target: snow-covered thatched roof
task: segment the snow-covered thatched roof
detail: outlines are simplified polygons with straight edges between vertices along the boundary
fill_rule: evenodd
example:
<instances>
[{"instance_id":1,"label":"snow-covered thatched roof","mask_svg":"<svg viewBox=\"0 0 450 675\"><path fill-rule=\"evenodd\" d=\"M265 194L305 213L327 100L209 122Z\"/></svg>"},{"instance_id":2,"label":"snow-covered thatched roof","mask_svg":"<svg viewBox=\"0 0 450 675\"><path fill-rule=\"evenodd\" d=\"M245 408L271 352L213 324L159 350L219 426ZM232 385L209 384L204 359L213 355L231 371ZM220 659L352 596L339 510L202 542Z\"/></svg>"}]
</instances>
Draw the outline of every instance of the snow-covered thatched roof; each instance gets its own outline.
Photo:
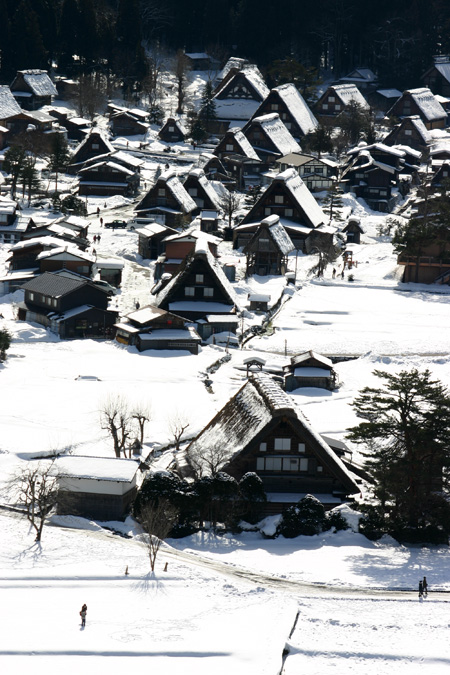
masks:
<instances>
[{"instance_id":1,"label":"snow-covered thatched roof","mask_svg":"<svg viewBox=\"0 0 450 675\"><path fill-rule=\"evenodd\" d=\"M309 450L315 454L320 462L345 485L349 493L359 492L359 488L341 461L330 447L314 429L292 400L267 373L255 373L239 390L235 396L226 404L191 443L186 450L187 459L191 456L201 463L201 458L211 449L219 447L226 450L225 469L239 455L259 443L268 427L276 424L278 419L288 419L292 428L299 433L308 445ZM208 472L205 464L204 473Z\"/></svg>"},{"instance_id":2,"label":"snow-covered thatched roof","mask_svg":"<svg viewBox=\"0 0 450 675\"><path fill-rule=\"evenodd\" d=\"M254 118L249 128L250 129L252 125L259 125L264 133L271 141L281 155L285 155L292 152L301 152L301 148L282 121L277 113L273 113Z\"/></svg>"},{"instance_id":3,"label":"snow-covered thatched roof","mask_svg":"<svg viewBox=\"0 0 450 675\"><path fill-rule=\"evenodd\" d=\"M318 126L318 122L294 84L288 83L274 88L273 91L277 92L280 97L288 108L290 112L304 135L305 135L313 131Z\"/></svg>"},{"instance_id":4,"label":"snow-covered thatched roof","mask_svg":"<svg viewBox=\"0 0 450 675\"><path fill-rule=\"evenodd\" d=\"M227 131L228 134L232 133L241 151L240 154L251 159L258 161L260 161L258 156L256 152L244 134L239 127L233 127Z\"/></svg>"},{"instance_id":5,"label":"snow-covered thatched roof","mask_svg":"<svg viewBox=\"0 0 450 675\"><path fill-rule=\"evenodd\" d=\"M260 236L261 228L266 232L268 236L272 239L279 250L283 255L287 255L296 248L294 244L281 223L278 215L272 215L263 219L260 226L254 234L248 243L244 248L244 254L248 251L252 250L254 240Z\"/></svg>"},{"instance_id":6,"label":"snow-covered thatched roof","mask_svg":"<svg viewBox=\"0 0 450 675\"><path fill-rule=\"evenodd\" d=\"M284 171L279 173L274 180L284 182L288 190L295 199L303 211L307 216L313 227L317 227L321 224L325 222L326 218L321 208L308 188L294 168L289 168Z\"/></svg>"},{"instance_id":7,"label":"snow-covered thatched roof","mask_svg":"<svg viewBox=\"0 0 450 675\"><path fill-rule=\"evenodd\" d=\"M157 184L160 183L164 183L184 213L189 213L197 208L197 206L195 202L185 189L183 185L173 170L170 169L164 172L159 176Z\"/></svg>"},{"instance_id":8,"label":"snow-covered thatched roof","mask_svg":"<svg viewBox=\"0 0 450 675\"><path fill-rule=\"evenodd\" d=\"M369 105L357 87L353 84L343 84L341 85L334 85L330 87L335 93L346 107L351 101L360 105L364 109L369 109Z\"/></svg>"},{"instance_id":9,"label":"snow-covered thatched roof","mask_svg":"<svg viewBox=\"0 0 450 675\"><path fill-rule=\"evenodd\" d=\"M405 94L409 94L412 98L423 114L427 121L431 121L446 118L447 116L446 112L429 88L424 87L422 88L412 89L404 92Z\"/></svg>"},{"instance_id":10,"label":"snow-covered thatched roof","mask_svg":"<svg viewBox=\"0 0 450 675\"><path fill-rule=\"evenodd\" d=\"M202 168L195 168L190 171L188 175L196 178L199 184L206 194L209 199L217 210L220 210L221 206L220 201L220 197L217 191L212 184L207 178Z\"/></svg>"},{"instance_id":11,"label":"snow-covered thatched roof","mask_svg":"<svg viewBox=\"0 0 450 675\"><path fill-rule=\"evenodd\" d=\"M22 111L19 105L16 101L10 89L7 85L0 85L0 119L3 120L13 116L21 113Z\"/></svg>"},{"instance_id":12,"label":"snow-covered thatched roof","mask_svg":"<svg viewBox=\"0 0 450 675\"><path fill-rule=\"evenodd\" d=\"M25 82L33 94L37 96L57 96L58 92L46 70L30 69L28 70L18 71L18 76L22 75Z\"/></svg>"}]
</instances>

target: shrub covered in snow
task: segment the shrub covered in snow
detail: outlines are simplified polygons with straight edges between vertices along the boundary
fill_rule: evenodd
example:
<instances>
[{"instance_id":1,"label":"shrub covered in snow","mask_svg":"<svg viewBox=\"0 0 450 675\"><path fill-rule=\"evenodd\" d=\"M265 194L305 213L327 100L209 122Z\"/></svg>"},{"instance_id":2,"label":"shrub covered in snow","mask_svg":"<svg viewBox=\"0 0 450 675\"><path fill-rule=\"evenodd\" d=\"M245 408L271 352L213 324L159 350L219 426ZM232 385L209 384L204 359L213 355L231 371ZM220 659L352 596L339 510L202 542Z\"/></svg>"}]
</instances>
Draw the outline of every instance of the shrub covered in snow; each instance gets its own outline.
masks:
<instances>
[{"instance_id":1,"label":"shrub covered in snow","mask_svg":"<svg viewBox=\"0 0 450 675\"><path fill-rule=\"evenodd\" d=\"M277 534L280 534L287 538L292 538L301 535L306 535L310 536L321 532L325 522L325 511L323 505L318 499L311 495L307 495L300 500L296 506L290 506L283 510L282 517L277 529Z\"/></svg>"}]
</instances>

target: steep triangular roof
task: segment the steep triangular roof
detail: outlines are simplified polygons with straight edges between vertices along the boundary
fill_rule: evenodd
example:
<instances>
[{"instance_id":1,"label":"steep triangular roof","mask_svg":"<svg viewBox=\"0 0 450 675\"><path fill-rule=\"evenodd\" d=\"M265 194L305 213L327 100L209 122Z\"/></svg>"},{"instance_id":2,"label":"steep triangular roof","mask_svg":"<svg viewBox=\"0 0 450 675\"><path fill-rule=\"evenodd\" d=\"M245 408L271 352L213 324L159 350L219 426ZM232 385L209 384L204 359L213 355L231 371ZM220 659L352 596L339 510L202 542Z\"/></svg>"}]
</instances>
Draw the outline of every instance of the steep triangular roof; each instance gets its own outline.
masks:
<instances>
[{"instance_id":1,"label":"steep triangular roof","mask_svg":"<svg viewBox=\"0 0 450 675\"><path fill-rule=\"evenodd\" d=\"M321 208L310 191L294 168L290 168L276 175L269 187L262 195L243 220L242 224L251 222L257 219L256 214L263 203L265 203L272 189L279 183L282 183L286 190L290 195L293 201L304 215L304 219L311 228L317 227L327 220Z\"/></svg>"},{"instance_id":2,"label":"steep triangular roof","mask_svg":"<svg viewBox=\"0 0 450 675\"><path fill-rule=\"evenodd\" d=\"M285 155L292 152L301 152L301 148L282 121L277 113L273 113L254 118L250 123L248 127L244 132L248 139L252 128L257 125L261 128L262 132L269 140L281 155ZM256 142L254 146L257 151L258 149Z\"/></svg>"},{"instance_id":3,"label":"steep triangular roof","mask_svg":"<svg viewBox=\"0 0 450 675\"><path fill-rule=\"evenodd\" d=\"M47 71L35 69L19 70L11 86L12 91L17 91L16 82L23 78L24 83L26 84L31 93L37 96L57 96L58 94L57 90L50 78Z\"/></svg>"},{"instance_id":4,"label":"steep triangular roof","mask_svg":"<svg viewBox=\"0 0 450 675\"><path fill-rule=\"evenodd\" d=\"M186 259L182 268L157 295L153 304L157 307L161 307L169 304L171 298L179 288L184 286L190 274L190 270L196 260L201 259L207 266L211 274L214 278L231 305L239 309L237 298L235 292L222 269L219 263L210 252L207 239L203 237L199 236L196 243L195 250Z\"/></svg>"},{"instance_id":5,"label":"steep triangular roof","mask_svg":"<svg viewBox=\"0 0 450 675\"><path fill-rule=\"evenodd\" d=\"M318 122L305 101L293 83L287 83L272 89L268 96L275 94L285 105L303 135L310 133L318 126ZM257 117L262 114L266 100L264 100L255 113L253 117Z\"/></svg>"},{"instance_id":6,"label":"steep triangular roof","mask_svg":"<svg viewBox=\"0 0 450 675\"><path fill-rule=\"evenodd\" d=\"M262 235L271 238L278 249L283 255L287 255L296 248L280 221L280 217L276 215L272 215L262 220L260 225L244 248L244 254L252 250L254 242Z\"/></svg>"},{"instance_id":7,"label":"steep triangular roof","mask_svg":"<svg viewBox=\"0 0 450 675\"><path fill-rule=\"evenodd\" d=\"M299 433L308 445L309 450L313 453L332 475L339 479L349 495L361 491L342 462L330 447L314 429L292 400L268 374L259 373L253 375L218 413L191 443L186 450L186 456L192 455L199 459L210 448L219 447L227 450L225 469L240 455L248 452L255 447L265 430L280 418L288 419L292 428Z\"/></svg>"},{"instance_id":8,"label":"steep triangular roof","mask_svg":"<svg viewBox=\"0 0 450 675\"><path fill-rule=\"evenodd\" d=\"M202 168L193 168L189 173L184 184L185 185L190 176L199 184L199 185L204 191L207 197L210 201L214 209L221 210L220 196L212 184L207 178Z\"/></svg>"},{"instance_id":9,"label":"steep triangular roof","mask_svg":"<svg viewBox=\"0 0 450 675\"><path fill-rule=\"evenodd\" d=\"M198 208L195 202L185 189L182 183L172 169L169 169L161 174L156 182L139 203L136 207L137 211L146 209L148 206L149 197L154 194L154 191L163 186L167 187L172 196L179 205L182 211L187 214Z\"/></svg>"},{"instance_id":10,"label":"steep triangular roof","mask_svg":"<svg viewBox=\"0 0 450 675\"><path fill-rule=\"evenodd\" d=\"M0 119L3 120L21 113L22 109L16 101L9 87L5 85L0 85Z\"/></svg>"}]
</instances>

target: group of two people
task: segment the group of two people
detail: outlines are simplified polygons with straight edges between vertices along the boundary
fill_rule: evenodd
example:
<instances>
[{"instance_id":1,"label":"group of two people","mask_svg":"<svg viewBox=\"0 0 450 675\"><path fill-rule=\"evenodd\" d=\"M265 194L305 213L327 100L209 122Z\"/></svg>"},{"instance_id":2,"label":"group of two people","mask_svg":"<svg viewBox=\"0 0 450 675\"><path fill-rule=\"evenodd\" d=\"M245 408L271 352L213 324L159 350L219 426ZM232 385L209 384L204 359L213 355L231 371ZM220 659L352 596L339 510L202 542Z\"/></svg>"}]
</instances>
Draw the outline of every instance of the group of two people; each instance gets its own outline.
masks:
<instances>
[{"instance_id":1,"label":"group of two people","mask_svg":"<svg viewBox=\"0 0 450 675\"><path fill-rule=\"evenodd\" d=\"M428 586L426 576L422 578L424 579L419 581L419 598L426 597L428 593Z\"/></svg>"}]
</instances>

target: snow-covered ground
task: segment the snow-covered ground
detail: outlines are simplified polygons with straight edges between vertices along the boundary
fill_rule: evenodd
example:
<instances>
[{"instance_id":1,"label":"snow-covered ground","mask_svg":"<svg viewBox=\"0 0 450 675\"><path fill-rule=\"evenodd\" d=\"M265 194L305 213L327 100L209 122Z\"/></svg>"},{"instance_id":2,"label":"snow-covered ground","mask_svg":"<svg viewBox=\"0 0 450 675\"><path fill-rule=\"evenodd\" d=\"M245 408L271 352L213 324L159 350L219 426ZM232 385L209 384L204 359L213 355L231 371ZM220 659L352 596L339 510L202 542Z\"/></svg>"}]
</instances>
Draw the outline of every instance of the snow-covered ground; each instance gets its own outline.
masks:
<instances>
[{"instance_id":1,"label":"snow-covered ground","mask_svg":"<svg viewBox=\"0 0 450 675\"><path fill-rule=\"evenodd\" d=\"M146 551L139 539L117 537L82 519L54 519L65 527L46 527L41 547L36 546L26 524L11 513L0 511L1 648L0 674L13 675L31 666L36 673L110 672L205 673L280 674L284 644L290 645L283 675L410 673L440 673L450 666L447 593L450 589L449 552L446 548L401 546L389 539L375 544L352 532L270 541L255 533L219 537L203 534L168 543L161 552L155 574L149 577ZM251 353L263 357L269 370L281 369L293 353L311 349L327 355L344 354L358 357L335 365L341 385L335 393L316 389L299 389L291 395L318 431L342 439L356 420L351 404L361 387L377 382L374 369L396 372L409 367L425 368L450 387L450 288L400 284L401 273L390 243L377 231L386 218L345 194L345 211L360 217L365 230L361 246L351 245L356 266L341 277L342 260L337 262L335 279L330 267L320 281L308 275L313 257L291 255L289 268L296 271L296 286L286 288L286 301L271 322L272 333L250 339L242 350L231 350L231 360L206 377L207 368L224 356L225 349L209 345L197 357L183 352L139 352L114 343L89 341L62 342L38 325L14 322L14 305L23 295L0 296L0 326L10 330L14 338L6 363L0 365L0 487L30 457L66 448L79 455L113 456L111 442L100 427L99 413L109 396L122 395L127 401L148 404L153 412L145 435L145 451L171 441L170 420L175 413L190 420L185 437L195 436L246 379L244 361ZM132 216L133 206L127 199L89 197L90 236L102 235L95 247L99 258L118 258L125 263L122 289L111 302L123 314L151 302L152 263L138 257L136 232L101 229L97 206L104 221ZM256 277L243 281L243 258L227 245L220 246L224 260L237 262L236 292L244 306L249 292L269 294L273 305L285 287L285 279ZM424 574L436 592L420 603L414 590ZM162 159L145 156L142 178L148 185ZM198 154L184 145L185 163L176 170L185 172L198 163ZM78 613L83 601L89 605L86 630L80 630ZM244 329L261 321L261 316L247 311L242 318ZM164 150L153 129L147 137L152 151ZM38 223L55 217L44 209L34 214ZM6 269L7 247L0 247L0 273ZM133 149L132 139L115 139L117 147ZM61 184L69 189L72 179L61 177ZM79 375L99 378L79 381ZM207 390L205 377L213 381Z\"/></svg>"}]
</instances>

